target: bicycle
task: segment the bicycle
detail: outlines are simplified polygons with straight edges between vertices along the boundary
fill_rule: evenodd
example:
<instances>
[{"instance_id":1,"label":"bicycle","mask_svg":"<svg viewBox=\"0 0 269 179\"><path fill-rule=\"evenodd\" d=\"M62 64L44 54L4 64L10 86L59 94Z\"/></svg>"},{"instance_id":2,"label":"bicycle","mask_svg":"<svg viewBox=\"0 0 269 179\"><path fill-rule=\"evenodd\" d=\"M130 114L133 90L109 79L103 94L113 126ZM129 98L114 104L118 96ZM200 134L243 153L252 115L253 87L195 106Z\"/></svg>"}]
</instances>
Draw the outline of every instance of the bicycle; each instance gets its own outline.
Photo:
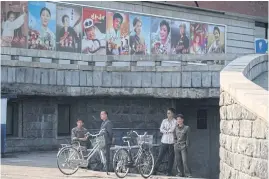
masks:
<instances>
[{"instance_id":1,"label":"bicycle","mask_svg":"<svg viewBox=\"0 0 269 179\"><path fill-rule=\"evenodd\" d=\"M80 142L76 141L72 144L61 144L62 148L58 151L57 156L57 164L58 168L63 174L67 175L71 175L77 172L80 167L82 168L86 168L88 166L91 159L94 155L97 151L98 152L101 160L101 162L106 168L106 160L104 154L105 153L101 150L104 148L105 144L105 140L103 135L99 136L103 130L102 130L97 134L92 134L88 132L84 135L88 137L90 136L94 138L92 141L93 147L94 145L93 149L88 149L85 147L80 146ZM61 161L62 157L64 157L64 161L62 164ZM69 167L69 170L68 168L66 172L64 169L65 167ZM84 155L83 152L90 152L86 155Z\"/></svg>"},{"instance_id":2,"label":"bicycle","mask_svg":"<svg viewBox=\"0 0 269 179\"><path fill-rule=\"evenodd\" d=\"M113 160L113 168L116 175L120 178L124 178L128 173L131 167L132 168L137 168L142 177L146 178L150 177L153 171L154 167L154 158L152 153L150 149L149 142L146 141L146 136L147 132L144 133L144 135L140 135L135 131L131 131L127 136L122 138L124 143L128 142L128 149L124 148L122 148L118 149L114 155ZM131 153L132 152L132 148L130 145L131 138L131 134L135 134L137 138L138 147L139 147L137 154L133 157ZM145 173L145 171L146 170L149 172Z\"/></svg>"}]
</instances>

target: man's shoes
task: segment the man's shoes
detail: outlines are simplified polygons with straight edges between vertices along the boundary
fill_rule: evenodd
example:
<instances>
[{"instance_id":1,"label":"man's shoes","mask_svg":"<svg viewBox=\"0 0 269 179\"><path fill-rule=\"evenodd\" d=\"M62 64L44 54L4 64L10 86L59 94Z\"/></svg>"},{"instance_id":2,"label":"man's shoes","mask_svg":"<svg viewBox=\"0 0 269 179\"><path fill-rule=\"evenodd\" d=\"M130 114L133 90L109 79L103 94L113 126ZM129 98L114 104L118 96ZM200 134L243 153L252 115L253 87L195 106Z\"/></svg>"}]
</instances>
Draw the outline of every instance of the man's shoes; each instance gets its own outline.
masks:
<instances>
[{"instance_id":1,"label":"man's shoes","mask_svg":"<svg viewBox=\"0 0 269 179\"><path fill-rule=\"evenodd\" d=\"M192 177L190 174L189 175L185 175L185 177L190 178Z\"/></svg>"},{"instance_id":2,"label":"man's shoes","mask_svg":"<svg viewBox=\"0 0 269 179\"><path fill-rule=\"evenodd\" d=\"M175 176L179 177L183 177L184 176L180 173L179 173Z\"/></svg>"}]
</instances>

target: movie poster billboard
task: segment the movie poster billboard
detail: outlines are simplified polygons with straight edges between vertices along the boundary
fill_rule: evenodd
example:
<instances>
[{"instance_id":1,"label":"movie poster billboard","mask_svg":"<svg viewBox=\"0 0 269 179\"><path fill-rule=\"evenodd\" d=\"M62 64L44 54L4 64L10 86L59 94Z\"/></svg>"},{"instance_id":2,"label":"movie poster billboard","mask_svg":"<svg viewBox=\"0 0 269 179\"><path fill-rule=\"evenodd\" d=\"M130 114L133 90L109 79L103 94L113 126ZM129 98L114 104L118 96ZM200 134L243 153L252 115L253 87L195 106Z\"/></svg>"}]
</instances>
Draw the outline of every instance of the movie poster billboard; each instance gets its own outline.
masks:
<instances>
[{"instance_id":1,"label":"movie poster billboard","mask_svg":"<svg viewBox=\"0 0 269 179\"><path fill-rule=\"evenodd\" d=\"M82 8L78 6L70 6L72 5L65 6L61 5L57 5L57 24L56 31L57 29L56 38L56 45L57 51L74 52L79 53L81 52L81 48L82 24Z\"/></svg>"},{"instance_id":2,"label":"movie poster billboard","mask_svg":"<svg viewBox=\"0 0 269 179\"><path fill-rule=\"evenodd\" d=\"M207 32L208 30L208 26L207 24L199 23L195 23L195 22L190 24L190 35L191 39L190 48L190 53L193 54L203 54L207 53L207 40L208 36Z\"/></svg>"},{"instance_id":3,"label":"movie poster billboard","mask_svg":"<svg viewBox=\"0 0 269 179\"><path fill-rule=\"evenodd\" d=\"M40 2L29 1L28 4L29 13L28 22L29 26L28 41L28 48L31 49L52 50L56 50L56 35L55 37L56 29L56 4L52 3L45 2L39 1Z\"/></svg>"},{"instance_id":4,"label":"movie poster billboard","mask_svg":"<svg viewBox=\"0 0 269 179\"><path fill-rule=\"evenodd\" d=\"M208 25L208 38L207 53L225 53L225 27L223 26L212 25Z\"/></svg>"},{"instance_id":5,"label":"movie poster billboard","mask_svg":"<svg viewBox=\"0 0 269 179\"><path fill-rule=\"evenodd\" d=\"M167 19L155 18L151 18L151 53L154 54L161 54L166 55L170 54L171 50L171 21Z\"/></svg>"},{"instance_id":6,"label":"movie poster billboard","mask_svg":"<svg viewBox=\"0 0 269 179\"><path fill-rule=\"evenodd\" d=\"M130 14L129 19L130 17L130 22L129 26L130 32L130 39L129 37L130 43L129 42L130 49L130 54L133 55L149 55L150 53L150 28L151 18L148 16L142 16L135 14Z\"/></svg>"},{"instance_id":7,"label":"movie poster billboard","mask_svg":"<svg viewBox=\"0 0 269 179\"><path fill-rule=\"evenodd\" d=\"M190 41L190 23L185 21L171 21L171 36L172 36L171 40L172 48L171 50L172 54L187 54L189 53Z\"/></svg>"},{"instance_id":8,"label":"movie poster billboard","mask_svg":"<svg viewBox=\"0 0 269 179\"><path fill-rule=\"evenodd\" d=\"M106 18L107 16L106 36L107 34L107 55L128 55L129 53L129 14L127 13L123 13L117 12L107 11Z\"/></svg>"},{"instance_id":9,"label":"movie poster billboard","mask_svg":"<svg viewBox=\"0 0 269 179\"><path fill-rule=\"evenodd\" d=\"M2 1L1 4L1 46L10 47L23 48L27 48L27 43L28 23L28 6L27 2Z\"/></svg>"},{"instance_id":10,"label":"movie poster billboard","mask_svg":"<svg viewBox=\"0 0 269 179\"><path fill-rule=\"evenodd\" d=\"M82 53L88 54L91 55L106 55L106 12L107 11L98 9L90 8L83 8L83 20L82 27L83 31L82 48Z\"/></svg>"}]
</instances>

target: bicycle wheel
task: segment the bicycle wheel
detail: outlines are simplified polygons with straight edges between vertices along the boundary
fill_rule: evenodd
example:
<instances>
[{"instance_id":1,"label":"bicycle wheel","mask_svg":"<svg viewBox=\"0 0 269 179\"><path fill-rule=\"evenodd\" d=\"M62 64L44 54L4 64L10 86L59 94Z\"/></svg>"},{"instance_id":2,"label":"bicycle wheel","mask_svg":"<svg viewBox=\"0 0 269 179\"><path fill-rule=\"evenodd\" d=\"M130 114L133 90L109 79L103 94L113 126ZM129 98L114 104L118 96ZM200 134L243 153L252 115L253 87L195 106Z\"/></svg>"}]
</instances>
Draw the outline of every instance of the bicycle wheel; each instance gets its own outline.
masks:
<instances>
[{"instance_id":1,"label":"bicycle wheel","mask_svg":"<svg viewBox=\"0 0 269 179\"><path fill-rule=\"evenodd\" d=\"M153 171L154 167L154 157L151 151L147 150L143 150L141 155L138 160L138 164L137 167L142 177L146 178L150 177Z\"/></svg>"},{"instance_id":2,"label":"bicycle wheel","mask_svg":"<svg viewBox=\"0 0 269 179\"><path fill-rule=\"evenodd\" d=\"M130 158L130 156L127 150L122 148L121 148L114 154L113 161L113 167L114 171L117 176L117 177L122 178L123 178L127 175L129 171L129 167L126 166L128 162L128 161L132 160Z\"/></svg>"},{"instance_id":3,"label":"bicycle wheel","mask_svg":"<svg viewBox=\"0 0 269 179\"><path fill-rule=\"evenodd\" d=\"M57 156L57 165L59 169L63 174L67 175L71 175L75 173L78 169L80 164L81 158L79 153L75 148L71 147L66 147L61 149Z\"/></svg>"}]
</instances>

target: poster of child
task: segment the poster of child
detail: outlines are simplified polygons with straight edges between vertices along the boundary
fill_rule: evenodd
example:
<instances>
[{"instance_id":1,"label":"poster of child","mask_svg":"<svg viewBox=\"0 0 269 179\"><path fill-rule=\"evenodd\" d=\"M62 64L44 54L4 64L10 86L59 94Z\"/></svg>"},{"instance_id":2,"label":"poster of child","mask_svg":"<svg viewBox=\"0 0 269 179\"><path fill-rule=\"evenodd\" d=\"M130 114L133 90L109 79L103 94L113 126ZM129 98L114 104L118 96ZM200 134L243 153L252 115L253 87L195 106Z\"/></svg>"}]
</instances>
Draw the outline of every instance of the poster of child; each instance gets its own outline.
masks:
<instances>
[{"instance_id":1,"label":"poster of child","mask_svg":"<svg viewBox=\"0 0 269 179\"><path fill-rule=\"evenodd\" d=\"M225 27L223 26L212 25L208 25L208 53L225 53Z\"/></svg>"},{"instance_id":2,"label":"poster of child","mask_svg":"<svg viewBox=\"0 0 269 179\"><path fill-rule=\"evenodd\" d=\"M135 14L130 14L130 44L129 42L130 50L130 54L133 55L146 55L150 54L150 26L151 18L148 16L142 16Z\"/></svg>"},{"instance_id":3,"label":"poster of child","mask_svg":"<svg viewBox=\"0 0 269 179\"><path fill-rule=\"evenodd\" d=\"M21 1L23 2L7 1L2 1L1 4L1 46L11 47L22 48L27 48L26 46L27 42L28 24L28 6L27 2Z\"/></svg>"},{"instance_id":4,"label":"poster of child","mask_svg":"<svg viewBox=\"0 0 269 179\"><path fill-rule=\"evenodd\" d=\"M106 18L107 16L107 25L106 29L107 41L107 55L128 55L129 53L129 14L125 13L126 14L123 13L107 11Z\"/></svg>"},{"instance_id":5,"label":"poster of child","mask_svg":"<svg viewBox=\"0 0 269 179\"><path fill-rule=\"evenodd\" d=\"M208 26L207 24L197 23L191 23L190 28L191 41L190 45L190 53L193 54L203 54L207 53L207 48L208 30Z\"/></svg>"},{"instance_id":6,"label":"poster of child","mask_svg":"<svg viewBox=\"0 0 269 179\"><path fill-rule=\"evenodd\" d=\"M170 54L171 50L171 21L166 19L156 18L151 18L151 53L154 54L162 54L166 55Z\"/></svg>"},{"instance_id":7,"label":"poster of child","mask_svg":"<svg viewBox=\"0 0 269 179\"><path fill-rule=\"evenodd\" d=\"M106 12L107 11L98 9L90 8L83 8L83 32L82 49L82 53L88 54L91 55L106 55Z\"/></svg>"},{"instance_id":8,"label":"poster of child","mask_svg":"<svg viewBox=\"0 0 269 179\"><path fill-rule=\"evenodd\" d=\"M29 26L28 41L28 48L31 49L53 50L55 50L56 44L56 39L55 35L56 31L56 5L53 3L44 2L40 1L40 2L29 1L28 3L29 13L29 17L28 22Z\"/></svg>"},{"instance_id":9,"label":"poster of child","mask_svg":"<svg viewBox=\"0 0 269 179\"><path fill-rule=\"evenodd\" d=\"M70 6L57 5L57 26L56 31L57 29L56 41L57 51L73 52L80 53L81 51L81 39L82 33L81 35L82 30L81 26L82 16L82 8L78 6L74 6L68 5Z\"/></svg>"}]
</instances>

